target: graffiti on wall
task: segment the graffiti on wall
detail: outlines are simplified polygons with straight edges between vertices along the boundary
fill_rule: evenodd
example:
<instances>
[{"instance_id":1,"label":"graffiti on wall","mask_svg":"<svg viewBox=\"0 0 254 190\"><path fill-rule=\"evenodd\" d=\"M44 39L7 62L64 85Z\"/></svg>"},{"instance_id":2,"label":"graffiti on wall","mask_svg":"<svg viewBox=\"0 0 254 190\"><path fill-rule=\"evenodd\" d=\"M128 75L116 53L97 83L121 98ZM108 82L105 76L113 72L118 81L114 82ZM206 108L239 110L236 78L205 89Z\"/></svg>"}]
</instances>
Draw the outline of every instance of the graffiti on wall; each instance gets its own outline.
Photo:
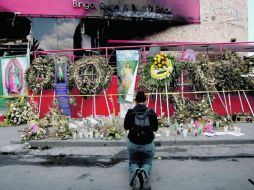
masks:
<instances>
[{"instance_id":1,"label":"graffiti on wall","mask_svg":"<svg viewBox=\"0 0 254 190\"><path fill-rule=\"evenodd\" d=\"M223 0L212 0L210 5L208 10L205 12L204 17L202 20L202 22L212 22L228 24L238 27L244 28L243 22L244 20L243 16L244 14L244 10L241 10L241 7L234 7L229 5L229 1Z\"/></svg>"}]
</instances>

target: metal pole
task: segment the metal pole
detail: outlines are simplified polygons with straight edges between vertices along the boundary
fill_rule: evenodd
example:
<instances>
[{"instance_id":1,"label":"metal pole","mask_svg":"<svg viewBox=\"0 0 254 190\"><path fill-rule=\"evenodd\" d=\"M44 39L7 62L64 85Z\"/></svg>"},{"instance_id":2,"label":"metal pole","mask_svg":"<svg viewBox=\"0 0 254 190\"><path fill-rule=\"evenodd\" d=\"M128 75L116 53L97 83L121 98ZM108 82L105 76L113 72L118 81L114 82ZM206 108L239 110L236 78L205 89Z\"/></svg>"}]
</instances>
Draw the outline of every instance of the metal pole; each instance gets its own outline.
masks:
<instances>
[{"instance_id":1,"label":"metal pole","mask_svg":"<svg viewBox=\"0 0 254 190\"><path fill-rule=\"evenodd\" d=\"M108 55L108 48L104 49L106 50L106 64L109 64Z\"/></svg>"},{"instance_id":2,"label":"metal pole","mask_svg":"<svg viewBox=\"0 0 254 190\"><path fill-rule=\"evenodd\" d=\"M105 101L106 101L106 104L109 116L111 117L111 114L108 102L105 89L103 89Z\"/></svg>"},{"instance_id":3,"label":"metal pole","mask_svg":"<svg viewBox=\"0 0 254 190\"><path fill-rule=\"evenodd\" d=\"M162 103L161 92L160 94L160 113L162 117Z\"/></svg>"},{"instance_id":4,"label":"metal pole","mask_svg":"<svg viewBox=\"0 0 254 190\"><path fill-rule=\"evenodd\" d=\"M40 112L41 108L40 110L41 106L42 98L43 88L41 88L40 98L39 105L39 112L38 113L40 118Z\"/></svg>"},{"instance_id":5,"label":"metal pole","mask_svg":"<svg viewBox=\"0 0 254 190\"><path fill-rule=\"evenodd\" d=\"M156 93L155 104L155 114L157 110L157 97L158 89L156 89Z\"/></svg>"},{"instance_id":6,"label":"metal pole","mask_svg":"<svg viewBox=\"0 0 254 190\"><path fill-rule=\"evenodd\" d=\"M143 61L145 65L146 63L146 58L147 60L146 53L146 46L144 46L143 49L144 49L143 52Z\"/></svg>"},{"instance_id":7,"label":"metal pole","mask_svg":"<svg viewBox=\"0 0 254 190\"><path fill-rule=\"evenodd\" d=\"M150 99L150 95L148 95L147 103L147 107L149 107Z\"/></svg>"},{"instance_id":8,"label":"metal pole","mask_svg":"<svg viewBox=\"0 0 254 190\"><path fill-rule=\"evenodd\" d=\"M248 99L248 97L247 97L245 92L243 90L243 93L247 102L251 112L254 118L254 115L253 110Z\"/></svg>"},{"instance_id":9,"label":"metal pole","mask_svg":"<svg viewBox=\"0 0 254 190\"><path fill-rule=\"evenodd\" d=\"M241 96L239 91L238 90L238 94L241 106L242 112L245 112L244 109Z\"/></svg>"},{"instance_id":10,"label":"metal pole","mask_svg":"<svg viewBox=\"0 0 254 190\"><path fill-rule=\"evenodd\" d=\"M219 92L217 92L219 98L224 108L227 113L227 116L230 116L228 112L228 110L225 105L221 97L220 96Z\"/></svg>"},{"instance_id":11,"label":"metal pole","mask_svg":"<svg viewBox=\"0 0 254 190\"><path fill-rule=\"evenodd\" d=\"M83 103L84 99L82 95L81 99L82 97L81 108L81 115L83 119Z\"/></svg>"},{"instance_id":12,"label":"metal pole","mask_svg":"<svg viewBox=\"0 0 254 190\"><path fill-rule=\"evenodd\" d=\"M166 82L165 82L166 96L167 102L166 100L167 106L167 112L168 122L168 126L170 124L170 120L169 111L169 106L168 95L168 91Z\"/></svg>"},{"instance_id":13,"label":"metal pole","mask_svg":"<svg viewBox=\"0 0 254 190\"><path fill-rule=\"evenodd\" d=\"M183 76L183 69L181 72L181 86L182 98L184 98L184 93L183 95L184 89L184 83L183 79L184 81ZM182 61L184 61L184 45L182 45ZM181 62L181 64L182 64L182 63Z\"/></svg>"},{"instance_id":14,"label":"metal pole","mask_svg":"<svg viewBox=\"0 0 254 190\"><path fill-rule=\"evenodd\" d=\"M213 108L210 96L209 95L209 91L207 94L210 105L210 106L212 110L213 111L214 111Z\"/></svg>"}]
</instances>

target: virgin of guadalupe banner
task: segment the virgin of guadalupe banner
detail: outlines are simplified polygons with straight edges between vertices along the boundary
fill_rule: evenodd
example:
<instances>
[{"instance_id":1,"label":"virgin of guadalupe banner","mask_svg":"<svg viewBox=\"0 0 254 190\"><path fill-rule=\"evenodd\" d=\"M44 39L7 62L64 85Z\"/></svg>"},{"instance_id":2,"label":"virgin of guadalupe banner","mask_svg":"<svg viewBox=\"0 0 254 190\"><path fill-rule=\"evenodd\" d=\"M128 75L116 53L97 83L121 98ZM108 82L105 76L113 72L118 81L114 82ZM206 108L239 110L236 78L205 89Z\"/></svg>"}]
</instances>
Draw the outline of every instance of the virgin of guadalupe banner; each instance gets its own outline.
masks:
<instances>
[{"instance_id":1,"label":"virgin of guadalupe banner","mask_svg":"<svg viewBox=\"0 0 254 190\"><path fill-rule=\"evenodd\" d=\"M119 103L122 103L133 102L133 99L137 73L139 59L140 57L140 52L137 50L118 50L116 51L117 65L118 85L118 95L119 93L118 99Z\"/></svg>"},{"instance_id":2,"label":"virgin of guadalupe banner","mask_svg":"<svg viewBox=\"0 0 254 190\"><path fill-rule=\"evenodd\" d=\"M68 63L64 62L64 58L59 58L56 64L55 65L55 78L56 84L55 89L57 97L59 107L63 114L67 116L71 116L70 106L69 101L69 96L67 96L68 92L68 88L67 83L68 82L67 77L67 64Z\"/></svg>"},{"instance_id":3,"label":"virgin of guadalupe banner","mask_svg":"<svg viewBox=\"0 0 254 190\"><path fill-rule=\"evenodd\" d=\"M2 57L1 60L2 83L3 91L3 95L21 95L25 93L26 91L26 84L24 79L24 75L26 70L28 66L28 61L26 56L21 56L17 57L14 56L10 57Z\"/></svg>"}]
</instances>

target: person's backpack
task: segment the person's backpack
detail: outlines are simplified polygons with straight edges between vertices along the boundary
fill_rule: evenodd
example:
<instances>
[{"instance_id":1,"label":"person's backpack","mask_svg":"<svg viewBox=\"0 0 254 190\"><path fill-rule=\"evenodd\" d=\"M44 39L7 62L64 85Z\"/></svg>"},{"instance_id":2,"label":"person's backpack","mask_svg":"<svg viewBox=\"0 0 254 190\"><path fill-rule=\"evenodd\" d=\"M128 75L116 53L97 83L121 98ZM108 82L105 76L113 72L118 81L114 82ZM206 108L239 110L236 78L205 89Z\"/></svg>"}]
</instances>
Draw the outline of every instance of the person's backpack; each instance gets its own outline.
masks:
<instances>
[{"instance_id":1,"label":"person's backpack","mask_svg":"<svg viewBox=\"0 0 254 190\"><path fill-rule=\"evenodd\" d=\"M140 137L146 137L151 130L150 127L151 129L148 116L148 112L151 110L147 109L146 110L143 114L139 114L134 110L133 110L135 113L135 118L134 123L133 130L139 138Z\"/></svg>"}]
</instances>

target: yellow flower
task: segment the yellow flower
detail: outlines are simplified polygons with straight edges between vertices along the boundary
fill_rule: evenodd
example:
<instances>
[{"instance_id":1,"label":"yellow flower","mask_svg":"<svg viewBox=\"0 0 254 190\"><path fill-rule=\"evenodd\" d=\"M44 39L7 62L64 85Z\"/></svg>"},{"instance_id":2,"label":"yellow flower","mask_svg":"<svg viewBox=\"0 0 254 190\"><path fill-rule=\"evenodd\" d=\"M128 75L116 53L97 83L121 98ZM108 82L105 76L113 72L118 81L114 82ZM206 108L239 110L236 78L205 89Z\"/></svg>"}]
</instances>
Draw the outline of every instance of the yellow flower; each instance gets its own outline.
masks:
<instances>
[{"instance_id":1,"label":"yellow flower","mask_svg":"<svg viewBox=\"0 0 254 190\"><path fill-rule=\"evenodd\" d=\"M171 62L170 58L169 60L166 54L162 52L161 52L157 54L156 55L153 60L153 64L150 69L152 78L159 80L161 80L167 78L172 72L173 68Z\"/></svg>"}]
</instances>

